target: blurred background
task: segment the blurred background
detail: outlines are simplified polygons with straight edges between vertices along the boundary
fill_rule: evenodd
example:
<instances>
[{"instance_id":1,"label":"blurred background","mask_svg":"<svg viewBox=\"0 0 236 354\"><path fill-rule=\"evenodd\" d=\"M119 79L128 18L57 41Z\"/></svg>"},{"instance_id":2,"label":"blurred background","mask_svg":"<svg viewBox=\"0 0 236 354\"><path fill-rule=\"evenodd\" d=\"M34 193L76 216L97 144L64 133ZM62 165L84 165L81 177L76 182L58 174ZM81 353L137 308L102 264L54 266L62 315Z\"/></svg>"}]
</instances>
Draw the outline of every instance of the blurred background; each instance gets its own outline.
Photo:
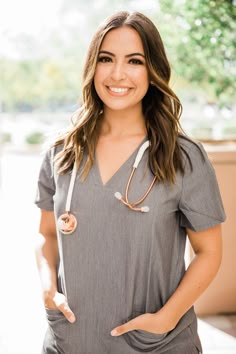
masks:
<instances>
[{"instance_id":1,"label":"blurred background","mask_svg":"<svg viewBox=\"0 0 236 354\"><path fill-rule=\"evenodd\" d=\"M81 92L81 78L86 52L91 38L98 25L107 16L118 10L140 11L150 17L156 25L163 39L172 69L171 86L182 102L184 110L181 120L184 130L193 138L202 141L215 168L228 218L223 228L225 246L222 267L214 282L196 305L202 338L206 349L205 353L219 353L224 354L236 352L236 279L235 275L236 223L236 85L235 81L236 67L236 0L230 0L85 0L40 0L0 0L0 209L1 221L0 275L1 281L0 302L2 306L0 326L0 354L39 354L46 325L33 253L34 237L37 231L38 213L33 203L44 142L69 124L72 113L78 108ZM214 334L212 325L223 331ZM193 257L189 246L186 251L188 257Z\"/></svg>"}]
</instances>

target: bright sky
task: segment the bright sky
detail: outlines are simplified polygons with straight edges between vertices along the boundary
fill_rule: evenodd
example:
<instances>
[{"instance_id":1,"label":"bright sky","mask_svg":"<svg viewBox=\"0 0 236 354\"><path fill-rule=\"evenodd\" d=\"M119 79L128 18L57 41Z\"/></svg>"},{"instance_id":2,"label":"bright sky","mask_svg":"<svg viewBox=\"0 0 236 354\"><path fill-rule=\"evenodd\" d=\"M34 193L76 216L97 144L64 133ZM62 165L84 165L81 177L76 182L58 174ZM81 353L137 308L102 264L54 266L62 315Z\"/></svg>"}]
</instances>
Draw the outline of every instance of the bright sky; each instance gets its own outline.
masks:
<instances>
[{"instance_id":1,"label":"bright sky","mask_svg":"<svg viewBox=\"0 0 236 354\"><path fill-rule=\"evenodd\" d=\"M59 11L61 7L63 0L0 0L0 56L3 55L14 57L18 57L17 46L17 40L13 41L21 34L29 35L43 41L43 36L49 33L51 29L60 27L61 16L59 16ZM135 0L130 2L130 7L139 11L156 7L158 2L157 0ZM73 22L73 12L68 20L70 23ZM98 0L95 3L102 5L102 0ZM74 14L78 16L80 14Z\"/></svg>"},{"instance_id":2,"label":"bright sky","mask_svg":"<svg viewBox=\"0 0 236 354\"><path fill-rule=\"evenodd\" d=\"M62 4L63 0L0 0L0 33L6 30L10 31L11 34L18 33L31 33L37 35L42 27L52 27L57 24L58 18L58 12ZM139 10L155 7L158 0L136 0L131 2L131 7L134 7ZM101 0L97 0L98 2Z\"/></svg>"},{"instance_id":3,"label":"bright sky","mask_svg":"<svg viewBox=\"0 0 236 354\"><path fill-rule=\"evenodd\" d=\"M21 34L25 34L37 36L41 33L42 29L50 29L57 26L58 22L58 12L63 0L0 0L0 54L15 57L17 54L12 45L11 40Z\"/></svg>"},{"instance_id":4,"label":"bright sky","mask_svg":"<svg viewBox=\"0 0 236 354\"><path fill-rule=\"evenodd\" d=\"M54 25L57 20L57 14L63 0L19 0L0 0L0 33L6 30L12 34L23 33L29 33L38 34L41 28L46 25L50 27Z\"/></svg>"}]
</instances>

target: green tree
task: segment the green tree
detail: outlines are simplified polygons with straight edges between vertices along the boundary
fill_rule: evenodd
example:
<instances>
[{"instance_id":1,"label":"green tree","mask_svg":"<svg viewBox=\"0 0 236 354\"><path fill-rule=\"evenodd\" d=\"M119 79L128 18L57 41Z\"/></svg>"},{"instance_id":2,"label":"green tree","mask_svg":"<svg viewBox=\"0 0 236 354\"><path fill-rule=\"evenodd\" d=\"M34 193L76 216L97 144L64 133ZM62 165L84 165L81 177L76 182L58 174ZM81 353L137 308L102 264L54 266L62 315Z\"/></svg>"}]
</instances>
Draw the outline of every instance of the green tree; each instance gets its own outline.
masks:
<instances>
[{"instance_id":1,"label":"green tree","mask_svg":"<svg viewBox=\"0 0 236 354\"><path fill-rule=\"evenodd\" d=\"M1 59L0 62L1 71L0 76L0 100L3 111L30 111L39 109L42 110L49 110L68 105L75 104L79 96L79 78L77 64L71 58L49 60L48 58L35 60L25 59L20 61Z\"/></svg>"},{"instance_id":2,"label":"green tree","mask_svg":"<svg viewBox=\"0 0 236 354\"><path fill-rule=\"evenodd\" d=\"M75 0L64 0L60 15L60 27L47 34L47 38L42 44L39 37L34 39L31 35L17 37L17 47L21 51L18 59L0 58L0 105L5 110L44 110L76 104L80 95L80 80L87 47L91 37L100 22L111 13L120 9L129 9L133 2L132 0L89 0L82 2ZM235 51L234 40L236 29L236 12L235 1L225 0L161 0L150 10L144 11L156 24L163 38L173 70L173 77L177 76L178 87L173 90L182 90L181 85L187 85L188 91L199 94L203 93L206 100L224 104L229 104L235 101L236 91L234 75L235 71ZM139 10L140 0L137 4L136 10Z\"/></svg>"},{"instance_id":3,"label":"green tree","mask_svg":"<svg viewBox=\"0 0 236 354\"><path fill-rule=\"evenodd\" d=\"M0 99L2 106L4 110L31 110L35 103L36 98L34 92L35 83L37 79L37 63L25 60L20 61L11 60L2 58L0 61L0 65L1 69L0 74Z\"/></svg>"},{"instance_id":4,"label":"green tree","mask_svg":"<svg viewBox=\"0 0 236 354\"><path fill-rule=\"evenodd\" d=\"M196 0L174 1L164 0L160 2L163 15L162 20L162 26L167 46L170 50L172 62L177 75L184 78L194 86L202 89L205 93L209 101L215 101L221 104L225 104L235 102L236 95L235 76L236 48L234 44L236 32L236 12L235 1L225 0Z\"/></svg>"}]
</instances>

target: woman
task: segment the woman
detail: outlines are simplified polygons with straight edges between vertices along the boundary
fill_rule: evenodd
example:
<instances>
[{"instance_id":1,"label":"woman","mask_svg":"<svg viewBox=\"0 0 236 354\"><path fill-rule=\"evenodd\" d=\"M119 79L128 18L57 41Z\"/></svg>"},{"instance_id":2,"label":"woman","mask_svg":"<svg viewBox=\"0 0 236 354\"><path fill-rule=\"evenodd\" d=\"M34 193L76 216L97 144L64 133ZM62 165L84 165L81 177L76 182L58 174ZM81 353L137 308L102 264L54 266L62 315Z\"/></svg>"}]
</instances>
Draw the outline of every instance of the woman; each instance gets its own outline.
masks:
<instances>
[{"instance_id":1,"label":"woman","mask_svg":"<svg viewBox=\"0 0 236 354\"><path fill-rule=\"evenodd\" d=\"M179 119L181 112L181 104L169 86L170 69L161 38L153 23L141 13L120 12L110 17L100 26L91 43L84 69L83 94L83 105L77 113L73 128L55 142L54 147L47 152L40 170L36 203L42 211L39 231L41 240L36 253L49 327L44 342L43 353L90 354L133 354L138 352L180 354L192 354L201 352L201 346L197 332L197 322L193 305L215 276L221 261L221 224L225 217L217 184L213 169L201 145L180 134ZM196 255L186 272L184 261L186 234L189 239Z\"/></svg>"}]
</instances>

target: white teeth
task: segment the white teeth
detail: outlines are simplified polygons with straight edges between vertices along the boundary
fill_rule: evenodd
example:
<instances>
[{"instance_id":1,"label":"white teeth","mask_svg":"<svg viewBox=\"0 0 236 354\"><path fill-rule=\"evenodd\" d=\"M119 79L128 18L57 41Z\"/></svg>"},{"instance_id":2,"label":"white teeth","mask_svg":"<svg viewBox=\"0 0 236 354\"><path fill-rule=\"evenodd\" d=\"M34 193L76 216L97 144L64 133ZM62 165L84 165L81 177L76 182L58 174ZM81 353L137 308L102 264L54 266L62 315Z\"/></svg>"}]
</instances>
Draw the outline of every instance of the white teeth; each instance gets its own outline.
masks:
<instances>
[{"instance_id":1,"label":"white teeth","mask_svg":"<svg viewBox=\"0 0 236 354\"><path fill-rule=\"evenodd\" d=\"M112 92L119 93L127 92L129 89L127 88L121 88L109 87L109 88Z\"/></svg>"}]
</instances>

